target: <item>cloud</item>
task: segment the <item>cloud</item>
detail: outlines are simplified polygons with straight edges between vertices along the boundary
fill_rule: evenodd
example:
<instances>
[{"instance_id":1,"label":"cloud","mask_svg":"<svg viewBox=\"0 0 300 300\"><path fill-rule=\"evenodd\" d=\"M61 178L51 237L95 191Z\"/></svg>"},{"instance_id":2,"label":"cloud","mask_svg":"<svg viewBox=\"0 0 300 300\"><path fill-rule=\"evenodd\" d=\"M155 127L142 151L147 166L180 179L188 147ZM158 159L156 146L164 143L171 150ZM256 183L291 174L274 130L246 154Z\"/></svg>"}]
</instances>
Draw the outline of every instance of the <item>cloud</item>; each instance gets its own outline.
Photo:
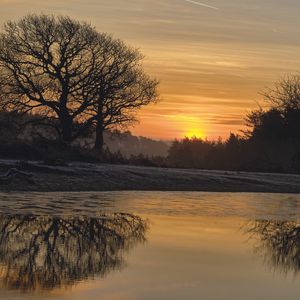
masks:
<instances>
[{"instance_id":1,"label":"cloud","mask_svg":"<svg viewBox=\"0 0 300 300\"><path fill-rule=\"evenodd\" d=\"M191 0L184 0L184 1L200 6L216 10L220 9L217 7L213 6L203 3Z\"/></svg>"}]
</instances>

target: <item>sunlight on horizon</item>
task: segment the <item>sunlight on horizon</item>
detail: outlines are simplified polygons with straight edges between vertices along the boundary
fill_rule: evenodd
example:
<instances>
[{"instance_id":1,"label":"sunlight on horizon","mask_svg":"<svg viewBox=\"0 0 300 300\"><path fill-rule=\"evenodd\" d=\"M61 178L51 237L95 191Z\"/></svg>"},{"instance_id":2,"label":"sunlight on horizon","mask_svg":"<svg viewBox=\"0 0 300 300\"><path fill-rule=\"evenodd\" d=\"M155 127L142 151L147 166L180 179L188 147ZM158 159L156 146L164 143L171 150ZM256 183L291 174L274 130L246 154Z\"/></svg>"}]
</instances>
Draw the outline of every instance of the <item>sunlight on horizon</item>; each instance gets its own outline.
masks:
<instances>
[{"instance_id":1,"label":"sunlight on horizon","mask_svg":"<svg viewBox=\"0 0 300 300\"><path fill-rule=\"evenodd\" d=\"M206 137L205 133L199 129L192 129L188 131L185 135L185 137L186 137L190 139L191 139L195 138L204 140Z\"/></svg>"}]
</instances>

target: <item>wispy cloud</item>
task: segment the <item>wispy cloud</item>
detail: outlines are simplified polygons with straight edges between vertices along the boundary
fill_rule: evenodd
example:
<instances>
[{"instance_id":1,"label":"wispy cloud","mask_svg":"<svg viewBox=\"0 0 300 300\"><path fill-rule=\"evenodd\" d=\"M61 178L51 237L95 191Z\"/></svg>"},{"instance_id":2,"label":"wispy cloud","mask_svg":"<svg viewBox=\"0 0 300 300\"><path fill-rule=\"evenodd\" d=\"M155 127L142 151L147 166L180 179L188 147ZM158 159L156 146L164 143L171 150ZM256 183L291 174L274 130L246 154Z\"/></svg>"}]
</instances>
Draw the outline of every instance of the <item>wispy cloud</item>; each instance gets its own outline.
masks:
<instances>
[{"instance_id":1,"label":"wispy cloud","mask_svg":"<svg viewBox=\"0 0 300 300\"><path fill-rule=\"evenodd\" d=\"M184 0L184 1L197 5L208 8L216 10L220 9L219 8L214 6L209 5L204 3L191 0Z\"/></svg>"}]
</instances>

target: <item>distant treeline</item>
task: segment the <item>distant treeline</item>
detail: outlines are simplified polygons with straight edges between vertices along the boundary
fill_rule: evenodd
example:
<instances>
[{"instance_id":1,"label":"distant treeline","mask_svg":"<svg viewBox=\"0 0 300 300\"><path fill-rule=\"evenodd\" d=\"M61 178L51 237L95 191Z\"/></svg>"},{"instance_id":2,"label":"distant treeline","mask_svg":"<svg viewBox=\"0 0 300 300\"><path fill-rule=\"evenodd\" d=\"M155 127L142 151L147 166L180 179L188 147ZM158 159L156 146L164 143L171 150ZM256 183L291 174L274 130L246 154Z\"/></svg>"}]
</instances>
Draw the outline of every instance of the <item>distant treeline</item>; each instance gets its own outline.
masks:
<instances>
[{"instance_id":1,"label":"distant treeline","mask_svg":"<svg viewBox=\"0 0 300 300\"><path fill-rule=\"evenodd\" d=\"M229 138L224 142L220 141L217 142L198 139L197 138L187 139L179 141L175 141L170 148L168 158L168 164L173 167L186 168L214 169L223 170L248 171L267 172L284 172L299 173L300 169L300 142L294 139L284 139L280 140L274 139L262 139L254 136L248 139L231 134Z\"/></svg>"},{"instance_id":2,"label":"distant treeline","mask_svg":"<svg viewBox=\"0 0 300 300\"><path fill-rule=\"evenodd\" d=\"M169 151L168 160L168 165L177 167L232 170L270 172L283 172L300 173L300 75L296 74L287 76L275 84L274 88L266 90L263 94L265 100L268 105L267 109L260 108L250 113L245 120L249 129L240 136L232 134L226 141L208 141L195 138L189 139L187 138L180 141L174 141Z\"/></svg>"}]
</instances>

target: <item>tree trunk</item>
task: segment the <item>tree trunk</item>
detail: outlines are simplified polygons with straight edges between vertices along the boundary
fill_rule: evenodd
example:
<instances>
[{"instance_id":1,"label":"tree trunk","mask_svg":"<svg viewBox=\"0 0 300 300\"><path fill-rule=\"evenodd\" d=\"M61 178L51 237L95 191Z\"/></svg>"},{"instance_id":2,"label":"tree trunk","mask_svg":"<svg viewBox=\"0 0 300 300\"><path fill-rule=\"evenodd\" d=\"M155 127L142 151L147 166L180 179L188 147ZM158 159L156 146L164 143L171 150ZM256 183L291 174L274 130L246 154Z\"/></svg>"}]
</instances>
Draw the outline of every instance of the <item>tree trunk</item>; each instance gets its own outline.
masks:
<instances>
[{"instance_id":1,"label":"tree trunk","mask_svg":"<svg viewBox=\"0 0 300 300\"><path fill-rule=\"evenodd\" d=\"M68 144L72 142L73 126L73 121L71 117L67 114L64 115L60 117L61 129L61 135L62 141Z\"/></svg>"},{"instance_id":2,"label":"tree trunk","mask_svg":"<svg viewBox=\"0 0 300 300\"><path fill-rule=\"evenodd\" d=\"M96 136L94 148L100 152L104 151L103 150L104 142L104 138L103 133L104 135L104 130L101 123L98 122L96 128Z\"/></svg>"},{"instance_id":3,"label":"tree trunk","mask_svg":"<svg viewBox=\"0 0 300 300\"><path fill-rule=\"evenodd\" d=\"M104 132L104 128L103 124L104 120L103 115L103 109L102 100L101 102L102 97L101 97L98 102L97 120L96 129L96 136L94 148L100 152L101 153L102 153L104 144L104 138L103 136Z\"/></svg>"}]
</instances>

